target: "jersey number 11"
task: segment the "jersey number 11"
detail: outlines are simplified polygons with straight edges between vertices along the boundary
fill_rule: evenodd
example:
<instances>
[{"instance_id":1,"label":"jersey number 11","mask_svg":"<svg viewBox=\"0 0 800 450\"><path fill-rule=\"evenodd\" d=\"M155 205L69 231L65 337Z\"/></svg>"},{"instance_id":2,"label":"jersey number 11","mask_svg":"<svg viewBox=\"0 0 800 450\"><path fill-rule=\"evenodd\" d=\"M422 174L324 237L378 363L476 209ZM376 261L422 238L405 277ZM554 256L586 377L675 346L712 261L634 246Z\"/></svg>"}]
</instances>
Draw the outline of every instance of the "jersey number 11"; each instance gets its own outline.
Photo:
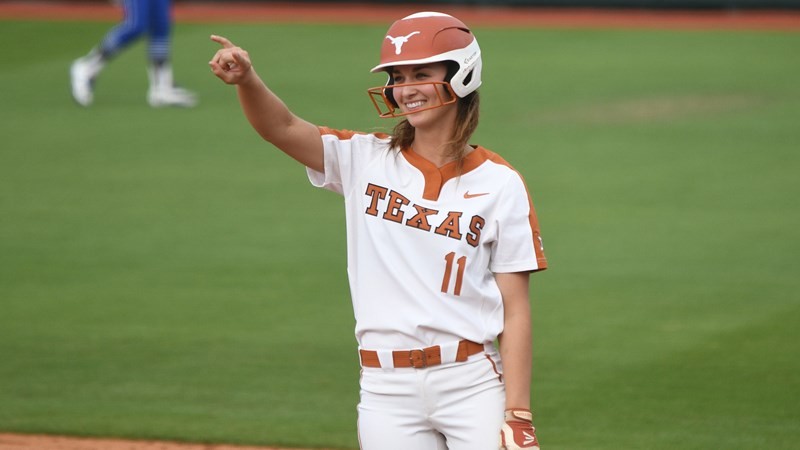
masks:
<instances>
[{"instance_id":1,"label":"jersey number 11","mask_svg":"<svg viewBox=\"0 0 800 450\"><path fill-rule=\"evenodd\" d=\"M454 251L445 255L446 266L441 288L441 292L446 293L449 291L450 280L452 276L453 263L455 261L458 267L457 268L456 278L453 295L458 296L461 294L461 289L466 263L467 256L462 256L457 259Z\"/></svg>"}]
</instances>

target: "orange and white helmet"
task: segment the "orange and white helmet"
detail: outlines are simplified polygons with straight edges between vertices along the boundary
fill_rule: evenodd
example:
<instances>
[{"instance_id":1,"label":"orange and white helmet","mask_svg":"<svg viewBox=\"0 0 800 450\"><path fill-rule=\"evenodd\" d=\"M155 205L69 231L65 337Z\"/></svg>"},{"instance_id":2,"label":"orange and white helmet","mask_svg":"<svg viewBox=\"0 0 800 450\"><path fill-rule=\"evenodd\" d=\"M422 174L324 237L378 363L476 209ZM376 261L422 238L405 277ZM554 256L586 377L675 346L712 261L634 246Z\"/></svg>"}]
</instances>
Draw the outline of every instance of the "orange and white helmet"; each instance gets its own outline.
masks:
<instances>
[{"instance_id":1,"label":"orange and white helmet","mask_svg":"<svg viewBox=\"0 0 800 450\"><path fill-rule=\"evenodd\" d=\"M464 97L477 89L481 84L481 70L482 66L481 53L477 40L467 26L460 20L447 14L436 12L417 12L394 22L387 32L381 48L380 63L370 71L374 73L391 70L392 66L423 64L436 62L453 61L459 67L449 80L452 91L459 97ZM387 85L391 85L392 81L391 73Z\"/></svg>"}]
</instances>

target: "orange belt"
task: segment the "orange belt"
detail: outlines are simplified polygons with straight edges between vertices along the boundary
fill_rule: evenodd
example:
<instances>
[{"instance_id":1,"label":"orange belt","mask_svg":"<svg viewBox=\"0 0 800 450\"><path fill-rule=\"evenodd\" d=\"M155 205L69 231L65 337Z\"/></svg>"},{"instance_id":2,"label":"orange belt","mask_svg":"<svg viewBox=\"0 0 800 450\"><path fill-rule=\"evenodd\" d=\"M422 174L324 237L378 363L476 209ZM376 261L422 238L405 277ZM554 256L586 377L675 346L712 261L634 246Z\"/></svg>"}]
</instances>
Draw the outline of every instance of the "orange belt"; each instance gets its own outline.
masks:
<instances>
[{"instance_id":1,"label":"orange belt","mask_svg":"<svg viewBox=\"0 0 800 450\"><path fill-rule=\"evenodd\" d=\"M413 367L418 369L441 364L441 350L439 345L421 349L409 350L400 350L392 352L393 362L395 368L406 368ZM484 345L463 339L459 343L455 362L464 362L470 356L484 351ZM361 349L360 353L362 366L366 367L377 368L381 367L377 351Z\"/></svg>"}]
</instances>

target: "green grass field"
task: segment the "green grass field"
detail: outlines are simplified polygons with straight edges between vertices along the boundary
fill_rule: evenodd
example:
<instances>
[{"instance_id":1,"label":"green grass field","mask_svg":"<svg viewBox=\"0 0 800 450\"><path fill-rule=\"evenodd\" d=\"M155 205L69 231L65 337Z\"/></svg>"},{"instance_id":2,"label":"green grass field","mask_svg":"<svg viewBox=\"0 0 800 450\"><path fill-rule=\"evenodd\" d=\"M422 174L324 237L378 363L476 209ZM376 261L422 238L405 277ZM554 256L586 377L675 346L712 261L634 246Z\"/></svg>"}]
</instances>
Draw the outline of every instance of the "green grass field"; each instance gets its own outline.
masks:
<instances>
[{"instance_id":1,"label":"green grass field","mask_svg":"<svg viewBox=\"0 0 800 450\"><path fill-rule=\"evenodd\" d=\"M83 110L71 102L67 66L101 38L109 24L2 21L0 39L7 44L0 69L0 431L355 449L359 371L345 271L344 223L339 196L310 187L303 168L258 138L241 114L234 90L215 79L206 65L216 48L207 35L222 33L249 50L260 74L300 116L319 124L368 131L391 126L377 119L365 90L385 80L367 71L375 62L384 27L276 25L180 24L175 31L174 62L178 82L199 92L202 104L191 110L151 110L146 104L145 50L141 43L112 63L98 81L95 106ZM798 33L599 30L539 30L475 28L485 54L482 123L474 141L504 155L526 177L536 203L551 269L534 277L532 292L535 345L534 406L539 436L546 450L695 449L794 449L800 439L800 207L800 66Z\"/></svg>"}]
</instances>

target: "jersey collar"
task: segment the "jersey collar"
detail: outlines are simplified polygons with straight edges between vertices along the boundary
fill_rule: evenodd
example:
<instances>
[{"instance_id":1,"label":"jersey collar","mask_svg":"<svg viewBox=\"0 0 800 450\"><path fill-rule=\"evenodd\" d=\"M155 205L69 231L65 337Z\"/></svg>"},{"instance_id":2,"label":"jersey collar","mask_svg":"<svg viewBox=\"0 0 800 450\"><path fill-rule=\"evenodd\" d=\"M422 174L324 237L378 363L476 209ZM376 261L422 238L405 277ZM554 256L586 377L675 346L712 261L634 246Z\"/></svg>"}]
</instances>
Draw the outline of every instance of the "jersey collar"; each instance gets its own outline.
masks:
<instances>
[{"instance_id":1,"label":"jersey collar","mask_svg":"<svg viewBox=\"0 0 800 450\"><path fill-rule=\"evenodd\" d=\"M438 200L442 186L449 180L465 174L477 168L484 162L489 159L490 152L484 148L479 146L471 146L475 149L466 155L460 168L457 160L450 162L440 168L415 152L411 148L403 149L401 153L410 164L419 170L424 175L425 183L423 194L424 199L433 201Z\"/></svg>"}]
</instances>

